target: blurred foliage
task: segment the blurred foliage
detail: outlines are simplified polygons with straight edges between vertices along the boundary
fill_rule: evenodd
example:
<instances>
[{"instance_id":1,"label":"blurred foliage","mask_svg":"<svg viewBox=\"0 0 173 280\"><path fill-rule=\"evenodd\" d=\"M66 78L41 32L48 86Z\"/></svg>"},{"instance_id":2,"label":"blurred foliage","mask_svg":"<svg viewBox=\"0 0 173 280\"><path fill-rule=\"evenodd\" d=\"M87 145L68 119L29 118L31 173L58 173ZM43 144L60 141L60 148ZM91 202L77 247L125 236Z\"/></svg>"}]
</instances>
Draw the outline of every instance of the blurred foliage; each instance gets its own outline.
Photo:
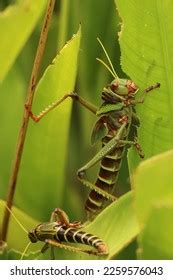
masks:
<instances>
[{"instance_id":1,"label":"blurred foliage","mask_svg":"<svg viewBox=\"0 0 173 280\"><path fill-rule=\"evenodd\" d=\"M106 60L102 50L96 39L100 38L114 64L118 77L129 77L143 89L156 82L161 82L161 88L148 96L144 104L136 106L141 120L141 127L139 131L139 138L147 158L172 148L172 124L171 120L172 108L172 67L171 61L172 39L171 35L173 27L170 12L169 1L160 2L146 0L141 10L141 5L134 0L128 1L96 1L62 0L57 0L40 73L41 79L36 91L33 108L35 114L66 93L74 89L83 97L99 106L101 101L100 96L103 87L112 80L110 73L96 61L96 56ZM69 215L71 220L84 220L84 202L87 196L88 190L81 186L76 177L76 171L92 157L101 146L91 148L90 137L95 117L77 104L67 100L37 124L30 123L20 170L14 204L23 211L14 208L15 215L27 230L37 225L38 221L48 221L52 210L56 207L62 207ZM0 4L0 17L1 39L6 38L3 45L10 48L14 44L13 52L8 58L8 48L0 53L0 60L5 61L9 60L8 66L5 62L0 77L4 78L0 85L1 104L0 113L1 132L0 137L0 198L5 199L14 156L17 139L22 117L26 92L39 37L45 4L49 1L29 1L30 9L24 10L28 16L18 16L20 33L12 26L14 14L23 11L22 7L28 5L28 1L8 1L2 0ZM150 175L151 164L154 172L158 172L148 159L144 170L142 165L133 178L134 191L122 197L119 201L112 204L108 207L90 224L86 226L86 230L104 239L110 248L110 253L108 258L127 259L135 258L137 244L131 241L139 234L138 245L138 258L164 258L173 256L168 252L164 252L163 248L158 249L157 245L162 239L164 244L170 244L168 238L161 233L157 243L153 245L158 228L153 226L154 219L160 219L160 227L168 212L168 217L164 224L168 226L172 211L172 201L167 205L165 199L163 205L158 203L163 197L167 196L166 191L171 189L171 179L158 196L157 204L153 206L150 202L157 194L157 189L152 187L154 175ZM28 240L26 234L22 231L12 217L8 237L8 247L22 252ZM126 154L125 154L115 194L119 195L129 190L129 178ZM162 185L166 170L169 180L171 175L166 163L162 164L159 157L155 159L161 171L158 180ZM139 163L137 152L132 148L128 154L131 173ZM81 256L61 250L57 250L57 259L70 259L87 258L87 256ZM19 258L16 251L5 252L1 258ZM88 177L95 181L98 165L88 172ZM12 35L7 37L3 21L7 10L8 33ZM118 34L121 28L119 23L123 21L123 31L120 36L121 64ZM42 246L33 244L28 253L39 249ZM27 20L33 10L33 23ZM79 49L80 34L79 27L80 23L82 31L81 43ZM3 213L3 204L0 204L0 218ZM153 249L157 248L158 255L153 255ZM42 8L36 8L37 3L42 3ZM77 71L76 89L74 85ZM148 238L152 240L152 244L148 243ZM49 254L45 254L44 258L49 258ZM120 17L117 12L115 4L116 3ZM62 50L57 57L57 51ZM78 57L78 72L77 69L77 55ZM132 207L135 200L135 209ZM61 49L67 41L65 48ZM145 169L146 175L142 175ZM29 255L28 258L36 258ZM75 33L73 39L69 41Z\"/></svg>"},{"instance_id":2,"label":"blurred foliage","mask_svg":"<svg viewBox=\"0 0 173 280\"><path fill-rule=\"evenodd\" d=\"M11 67L18 54L32 31L38 19L42 13L45 6L46 2L45 0L40 0L34 3L27 1L22 1L15 5L7 7L1 14L0 21L0 32L2 36L0 47L0 51L3 55L1 58L1 64L0 81L2 81L4 77ZM16 34L18 34L18 38L16 41ZM10 35L10 41L9 38L9 33ZM5 25L5 30L4 28Z\"/></svg>"},{"instance_id":3,"label":"blurred foliage","mask_svg":"<svg viewBox=\"0 0 173 280\"><path fill-rule=\"evenodd\" d=\"M138 167L133 177L133 183L135 196L134 198L136 211L139 224L141 230L140 234L138 238L139 246L138 254L139 258L146 259L173 259L172 247L173 245L172 237L173 231L172 221L173 207L173 179L172 175L173 157L173 150L166 152L145 161Z\"/></svg>"}]
</instances>

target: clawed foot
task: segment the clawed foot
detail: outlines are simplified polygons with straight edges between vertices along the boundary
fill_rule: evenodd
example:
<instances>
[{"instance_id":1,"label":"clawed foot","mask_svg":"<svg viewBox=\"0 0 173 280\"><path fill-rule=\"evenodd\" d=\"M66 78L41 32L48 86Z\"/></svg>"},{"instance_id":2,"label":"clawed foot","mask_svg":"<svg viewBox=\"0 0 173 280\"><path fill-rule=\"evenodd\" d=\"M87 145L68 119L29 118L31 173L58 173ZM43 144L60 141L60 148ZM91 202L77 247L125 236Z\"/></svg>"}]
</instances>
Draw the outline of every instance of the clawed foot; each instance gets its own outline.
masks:
<instances>
[{"instance_id":1,"label":"clawed foot","mask_svg":"<svg viewBox=\"0 0 173 280\"><path fill-rule=\"evenodd\" d=\"M140 157L143 158L144 158L144 154L140 145L137 141L137 137L136 136L134 140L135 144L134 144L137 150Z\"/></svg>"},{"instance_id":2,"label":"clawed foot","mask_svg":"<svg viewBox=\"0 0 173 280\"><path fill-rule=\"evenodd\" d=\"M28 104L25 104L25 108L28 113L30 118L35 122L38 122L39 120L39 118L32 113L29 109L29 108Z\"/></svg>"}]
</instances>

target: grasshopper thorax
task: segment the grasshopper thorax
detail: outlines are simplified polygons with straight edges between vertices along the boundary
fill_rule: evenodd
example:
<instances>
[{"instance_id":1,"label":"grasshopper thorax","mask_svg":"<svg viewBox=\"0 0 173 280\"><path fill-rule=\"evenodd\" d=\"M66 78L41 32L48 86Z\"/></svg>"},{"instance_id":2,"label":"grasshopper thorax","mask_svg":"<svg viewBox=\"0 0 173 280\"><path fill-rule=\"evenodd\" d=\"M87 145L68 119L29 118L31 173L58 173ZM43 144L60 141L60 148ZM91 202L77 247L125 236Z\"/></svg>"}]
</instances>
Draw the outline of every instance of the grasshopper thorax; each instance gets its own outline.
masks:
<instances>
[{"instance_id":1,"label":"grasshopper thorax","mask_svg":"<svg viewBox=\"0 0 173 280\"><path fill-rule=\"evenodd\" d=\"M44 223L40 224L34 229L30 231L29 230L28 236L31 242L34 243L40 240L41 241L45 241L47 239L52 239L52 237L56 234L57 230L57 228L61 225L57 222L46 222L48 223Z\"/></svg>"},{"instance_id":2,"label":"grasshopper thorax","mask_svg":"<svg viewBox=\"0 0 173 280\"><path fill-rule=\"evenodd\" d=\"M122 99L120 98L127 99L133 99L138 89L138 88L133 81L125 79L120 79L116 78L118 79L114 79L111 83L107 88L103 90L102 94L102 98L105 102L112 103L116 103L117 101L117 99Z\"/></svg>"}]
</instances>

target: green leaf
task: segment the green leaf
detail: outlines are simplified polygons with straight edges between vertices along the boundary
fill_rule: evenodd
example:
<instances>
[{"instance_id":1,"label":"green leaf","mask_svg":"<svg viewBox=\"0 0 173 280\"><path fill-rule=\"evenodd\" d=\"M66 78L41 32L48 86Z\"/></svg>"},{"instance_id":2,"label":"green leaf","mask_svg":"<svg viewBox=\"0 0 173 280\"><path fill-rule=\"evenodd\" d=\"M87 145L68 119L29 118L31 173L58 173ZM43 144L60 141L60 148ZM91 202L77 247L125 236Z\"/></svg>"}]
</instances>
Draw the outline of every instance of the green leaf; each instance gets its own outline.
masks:
<instances>
[{"instance_id":1,"label":"green leaf","mask_svg":"<svg viewBox=\"0 0 173 280\"><path fill-rule=\"evenodd\" d=\"M64 180L66 177L66 168L65 170L66 161L69 125L71 114L71 100L68 100L56 110L48 115L40 123L34 124L31 120L27 136L18 182L17 191L15 197L18 205L31 216L36 217L41 221L49 221L52 210L56 207L62 205L64 198ZM68 42L60 53L56 58L53 64L49 66L40 82L36 91L36 96L34 102L34 112L39 111L52 102L61 97L66 93L72 91L74 87L77 69L77 60L80 38L80 31ZM7 184L10 174L12 156L14 156L15 142L20 124L23 97L21 93L23 89L23 83L20 82L16 89L15 82L21 76L15 73L19 69L15 67L6 81L2 88L3 92L3 96L4 106L1 106L1 122L9 125L2 125L1 133L0 150L1 158L3 161L0 172L1 196L6 195ZM27 234L23 232L24 238L21 233L12 236L16 241L11 240L10 247L23 251L28 241ZM4 94L11 90L10 86L18 92L12 95ZM36 248L41 248L41 245L36 244ZM30 248L35 250L35 244ZM26 229L32 229L33 226L30 226ZM15 239L20 237L20 242ZM10 144L13 139L13 145ZM34 226L39 223L35 222ZM17 224L16 228L20 228ZM14 93L14 90L9 93Z\"/></svg>"},{"instance_id":2,"label":"green leaf","mask_svg":"<svg viewBox=\"0 0 173 280\"><path fill-rule=\"evenodd\" d=\"M39 222L35 220L22 211L13 206L12 211L13 215L12 215L10 220L8 233L7 240L8 249L15 249L16 251L23 252L25 248L29 241L27 234L22 227L23 226L24 227L26 231L28 231L35 227ZM5 204L4 200L0 200L0 226L2 226L2 220L4 212ZM39 249L37 248L40 248L40 243L39 246L34 244L35 245L34 250L34 251ZM32 245L31 248L27 251L29 252L33 250L33 249ZM1 232L2 228L0 228ZM20 222L21 226L19 224Z\"/></svg>"},{"instance_id":3,"label":"green leaf","mask_svg":"<svg viewBox=\"0 0 173 280\"><path fill-rule=\"evenodd\" d=\"M21 253L17 251L13 250L10 250L4 249L4 251L1 251L0 249L0 260L16 260L20 259L21 255Z\"/></svg>"},{"instance_id":4,"label":"green leaf","mask_svg":"<svg viewBox=\"0 0 173 280\"><path fill-rule=\"evenodd\" d=\"M146 224L146 226L143 231L139 237L139 246L140 244L139 257L141 259L145 259L149 260L153 259L162 260L172 260L173 258L173 237L172 239L173 233L173 225L172 221L173 213L173 199L171 204L166 202L164 204L164 200L163 200L159 202L153 207Z\"/></svg>"},{"instance_id":5,"label":"green leaf","mask_svg":"<svg viewBox=\"0 0 173 280\"><path fill-rule=\"evenodd\" d=\"M147 0L142 3L142 8L140 1L132 0L128 1L116 0L116 4L122 21L122 29L120 35L121 59L122 67L125 73L142 89L155 83L160 82L161 86L158 90L148 93L144 104L139 104L137 107L137 112L141 120L141 126L139 130L139 141L147 158L173 148L173 127L172 123L173 101L173 78L173 58L172 54L173 44L173 37L169 35L173 33L172 8L172 2L168 0L164 1L160 0ZM130 168L132 171L136 165L140 162L134 150L130 152L129 157Z\"/></svg>"},{"instance_id":6,"label":"green leaf","mask_svg":"<svg viewBox=\"0 0 173 280\"><path fill-rule=\"evenodd\" d=\"M0 72L0 82L2 81L7 73L21 50L29 37L35 26L38 20L42 14L44 9L47 2L46 0L41 0L35 1L26 0L24 1L18 1L18 4L12 5L7 8L2 12L0 12L0 32L1 36L0 53L0 59L1 63Z\"/></svg>"},{"instance_id":7,"label":"green leaf","mask_svg":"<svg viewBox=\"0 0 173 280\"><path fill-rule=\"evenodd\" d=\"M169 151L145 161L137 168L132 180L135 194L135 206L138 219L141 230L139 237L139 258L146 259L172 259L173 256L172 251L172 239L173 229L172 225L173 205L173 179L172 175L173 157L173 151Z\"/></svg>"},{"instance_id":8,"label":"green leaf","mask_svg":"<svg viewBox=\"0 0 173 280\"><path fill-rule=\"evenodd\" d=\"M110 79L111 79L108 71L104 69L104 67L96 62L96 57L104 57L103 52L96 39L98 36L106 47L109 54L110 50L114 51L119 54L118 42L114 42L111 40L112 36L116 36L115 29L117 24L117 20L115 17L115 12L114 8L113 1L101 1L97 0L93 1L89 0L80 2L81 6L80 16L82 15L83 20L82 23L83 36L82 43L82 47L84 55L82 56L80 66L79 76L81 88L80 89L81 94L85 93L86 98L94 102L100 102L100 91L105 84L105 82L108 83L108 74ZM99 6L99 15L97 18L96 14L98 10ZM76 20L77 16L75 18L71 20Z\"/></svg>"},{"instance_id":9,"label":"green leaf","mask_svg":"<svg viewBox=\"0 0 173 280\"><path fill-rule=\"evenodd\" d=\"M135 202L136 210L139 222L142 228L144 226L153 206L158 201L165 200L169 202L173 200L173 178L172 174L173 158L173 151L169 151L145 161L139 165L133 177L133 186L135 193Z\"/></svg>"},{"instance_id":10,"label":"green leaf","mask_svg":"<svg viewBox=\"0 0 173 280\"><path fill-rule=\"evenodd\" d=\"M25 260L33 260L38 259L38 257L40 254L40 250L35 252L30 252L29 254L25 254L22 256L21 252L11 249L10 250L6 250L3 252L1 253L0 251L0 260L22 260L20 259Z\"/></svg>"},{"instance_id":11,"label":"green leaf","mask_svg":"<svg viewBox=\"0 0 173 280\"><path fill-rule=\"evenodd\" d=\"M14 206L12 208L7 238L7 243L0 244L0 259L21 259L25 260L40 259L50 259L50 250L47 250L47 252L43 254L40 251L44 244L45 243L37 241L39 242L33 244L31 243L24 255L23 253L30 241L28 235L28 231L34 229L39 223L40 225L40 221L35 220L31 217L19 209ZM3 215L4 213L5 201L1 200L0 201L0 233L2 229L1 227ZM60 255L61 257L62 252L61 250Z\"/></svg>"},{"instance_id":12,"label":"green leaf","mask_svg":"<svg viewBox=\"0 0 173 280\"><path fill-rule=\"evenodd\" d=\"M133 206L133 196L130 192L123 196L117 201L113 203L100 213L93 222L83 229L88 232L98 236L103 239L106 243L109 249L109 254L107 258L110 259L119 252L125 247L136 237L139 232L138 222L137 224L136 215Z\"/></svg>"},{"instance_id":13,"label":"green leaf","mask_svg":"<svg viewBox=\"0 0 173 280\"><path fill-rule=\"evenodd\" d=\"M71 100L69 99L62 104L56 109L51 112L37 124L30 121L25 147L16 194L16 200L22 209L34 217L40 220L49 219L52 209L62 204L64 192L64 181L66 177L65 170L67 151L68 139L69 135L68 135L71 113ZM77 66L77 62L80 40L80 28L78 33L68 42L46 70L38 85L35 94L35 98L33 108L34 113L42 111L46 107L53 102L61 98L65 94L73 91L76 78ZM32 208L29 206L32 200Z\"/></svg>"}]
</instances>

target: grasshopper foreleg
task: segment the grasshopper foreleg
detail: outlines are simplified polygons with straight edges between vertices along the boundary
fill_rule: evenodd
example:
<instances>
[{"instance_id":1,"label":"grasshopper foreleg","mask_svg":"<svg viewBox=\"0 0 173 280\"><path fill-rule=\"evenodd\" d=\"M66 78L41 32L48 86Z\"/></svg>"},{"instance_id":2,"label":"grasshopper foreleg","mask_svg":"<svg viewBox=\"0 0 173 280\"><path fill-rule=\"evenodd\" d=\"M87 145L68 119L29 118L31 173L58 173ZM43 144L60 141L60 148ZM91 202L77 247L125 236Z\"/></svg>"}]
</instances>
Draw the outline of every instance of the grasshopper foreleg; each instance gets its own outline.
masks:
<instances>
[{"instance_id":1,"label":"grasshopper foreleg","mask_svg":"<svg viewBox=\"0 0 173 280\"><path fill-rule=\"evenodd\" d=\"M144 90L144 93L147 93L151 91L160 87L160 83L156 83L155 85L150 86ZM145 99L145 96L141 97L141 98L130 101L130 104L135 105L135 104L144 103Z\"/></svg>"},{"instance_id":2,"label":"grasshopper foreleg","mask_svg":"<svg viewBox=\"0 0 173 280\"><path fill-rule=\"evenodd\" d=\"M69 97L73 98L72 99L77 101L84 107L94 114L96 114L98 108L91 103L87 101L78 95L77 93L73 92L71 93L65 94L62 98L57 101L53 102L52 104L47 107L37 115L34 115L31 111L29 112L30 116L34 122L38 122L39 121L47 114L55 108L57 107L64 101ZM28 107L26 103L25 105L25 109L28 110Z\"/></svg>"}]
</instances>

